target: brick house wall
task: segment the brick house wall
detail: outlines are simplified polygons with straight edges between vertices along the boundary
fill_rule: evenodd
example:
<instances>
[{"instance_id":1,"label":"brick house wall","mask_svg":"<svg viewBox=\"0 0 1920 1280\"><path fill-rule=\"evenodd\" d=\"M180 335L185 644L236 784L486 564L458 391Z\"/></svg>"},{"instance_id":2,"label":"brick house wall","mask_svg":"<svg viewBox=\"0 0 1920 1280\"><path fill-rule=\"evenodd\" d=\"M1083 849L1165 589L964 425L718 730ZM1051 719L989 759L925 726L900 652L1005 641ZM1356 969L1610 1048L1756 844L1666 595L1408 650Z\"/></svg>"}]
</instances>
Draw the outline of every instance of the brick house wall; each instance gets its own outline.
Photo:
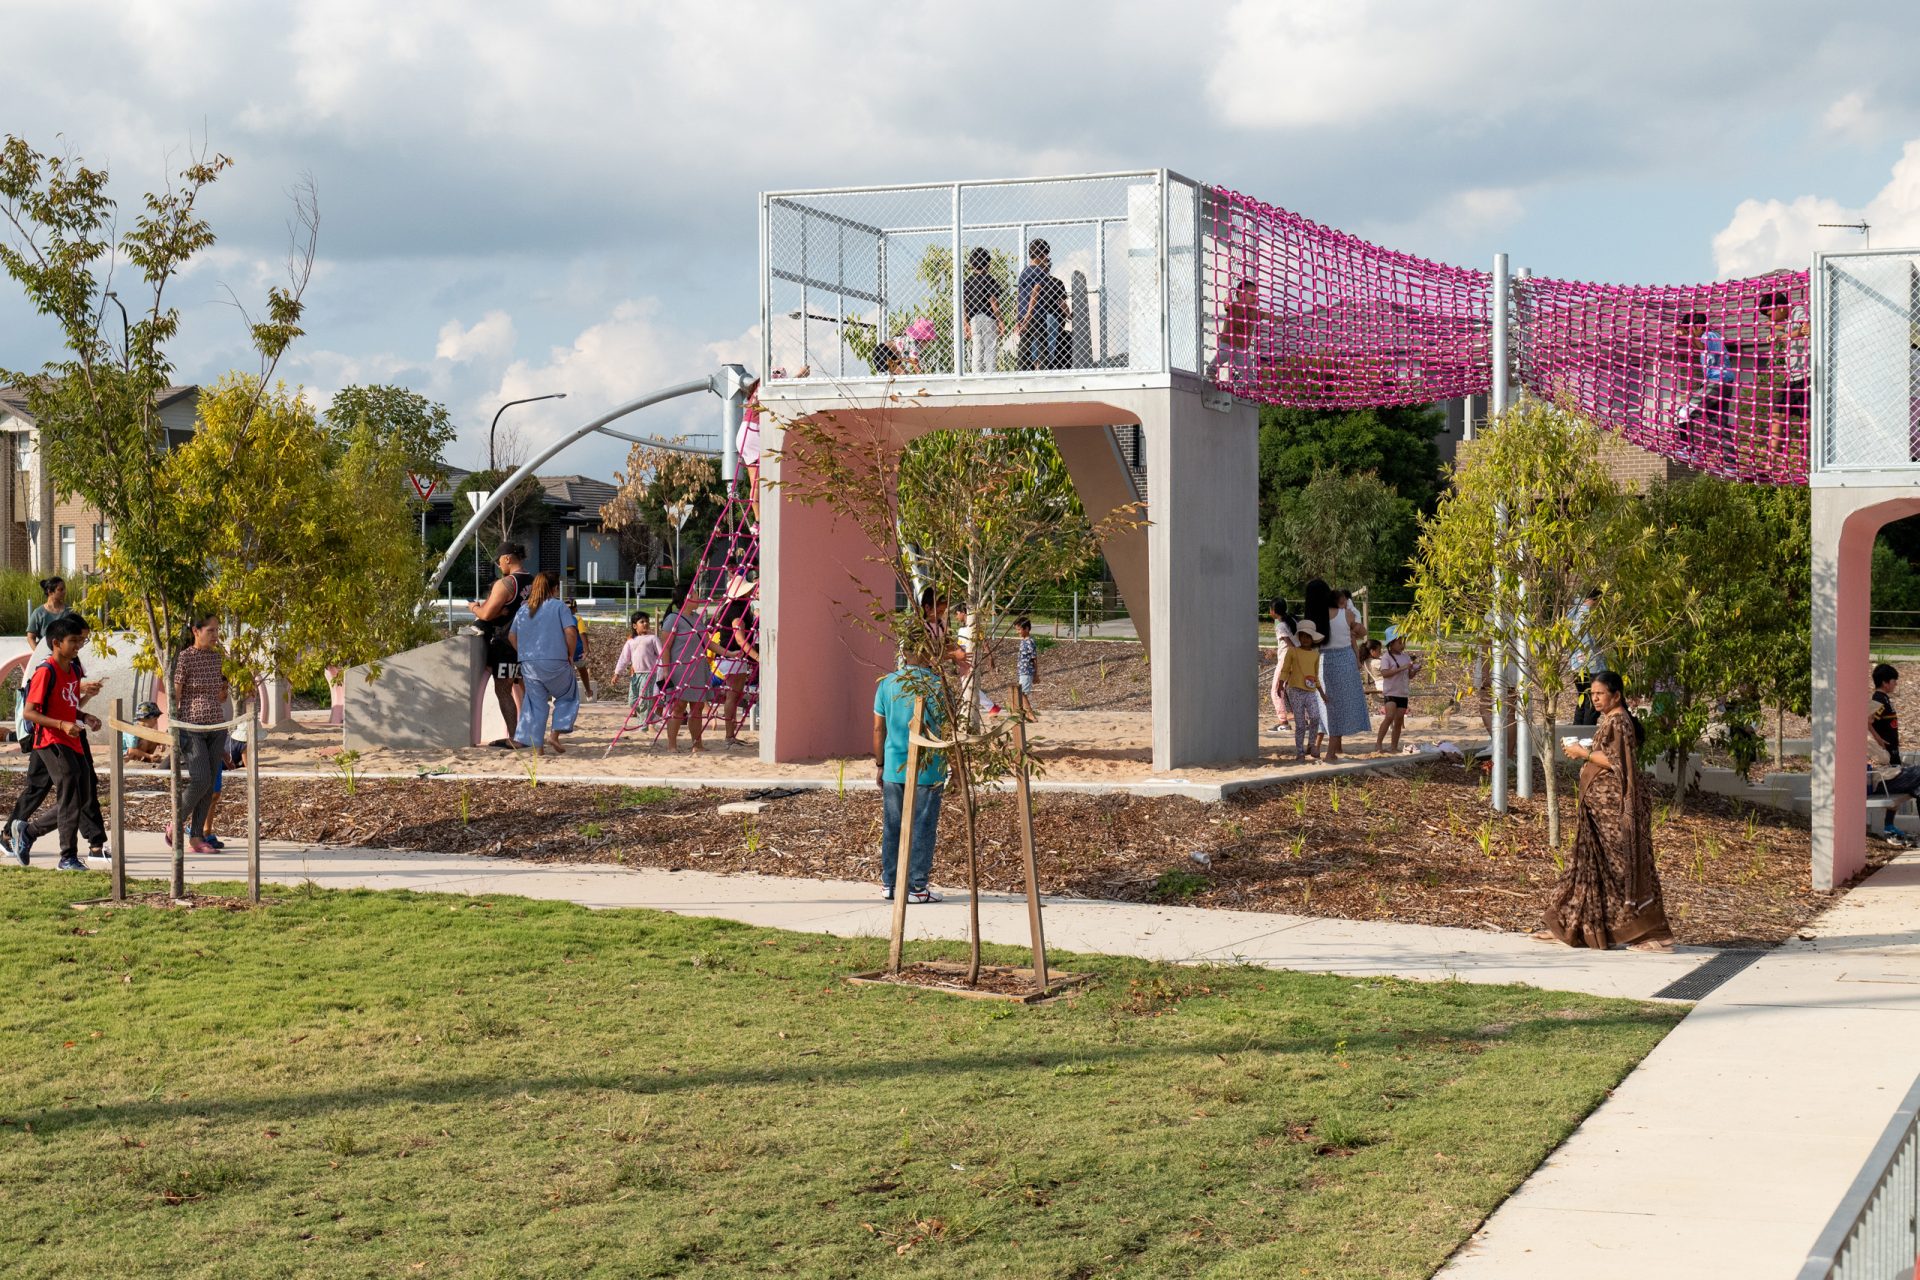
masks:
<instances>
[{"instance_id":1,"label":"brick house wall","mask_svg":"<svg viewBox=\"0 0 1920 1280\"><path fill-rule=\"evenodd\" d=\"M1655 482L1675 480L1694 473L1691 468L1635 445L1611 433L1607 433L1602 442L1601 459L1615 480L1631 490L1643 490Z\"/></svg>"}]
</instances>

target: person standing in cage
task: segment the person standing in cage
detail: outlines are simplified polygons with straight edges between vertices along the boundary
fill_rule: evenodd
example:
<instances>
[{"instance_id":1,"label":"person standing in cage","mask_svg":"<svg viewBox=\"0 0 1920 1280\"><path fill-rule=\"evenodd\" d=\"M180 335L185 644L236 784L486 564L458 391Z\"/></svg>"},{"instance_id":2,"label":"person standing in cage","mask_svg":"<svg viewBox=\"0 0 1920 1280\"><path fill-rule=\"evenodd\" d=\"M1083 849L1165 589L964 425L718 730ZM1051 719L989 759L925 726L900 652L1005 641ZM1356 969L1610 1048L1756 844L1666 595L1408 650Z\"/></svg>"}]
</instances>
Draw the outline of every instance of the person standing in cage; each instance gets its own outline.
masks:
<instances>
[{"instance_id":1,"label":"person standing in cage","mask_svg":"<svg viewBox=\"0 0 1920 1280\"><path fill-rule=\"evenodd\" d=\"M991 254L985 247L975 247L970 252L968 260L969 269L963 284L963 330L969 353L968 372L991 373L997 371L1000 340L1002 331L1001 314L1002 286L991 270Z\"/></svg>"},{"instance_id":2,"label":"person standing in cage","mask_svg":"<svg viewBox=\"0 0 1920 1280\"><path fill-rule=\"evenodd\" d=\"M523 696L515 652L508 638L508 632L518 611L528 597L534 575L523 569L525 549L520 543L508 542L499 548L495 563L499 574L485 601L471 602L468 607L475 617L477 629L485 640L486 661L494 684L496 699L510 738L498 741L494 745L507 746L518 722Z\"/></svg>"},{"instance_id":3,"label":"person standing in cage","mask_svg":"<svg viewBox=\"0 0 1920 1280\"><path fill-rule=\"evenodd\" d=\"M1064 368L1067 364L1066 324L1069 312L1067 291L1062 283L1051 271L1050 247L1046 239L1036 238L1029 244L1029 265L1021 271L1017 284L1018 316L1016 324L1021 336L1019 366L1021 370L1040 370Z\"/></svg>"},{"instance_id":4,"label":"person standing in cage","mask_svg":"<svg viewBox=\"0 0 1920 1280\"><path fill-rule=\"evenodd\" d=\"M723 717L725 728L724 746L735 749L746 746L738 738L738 710L748 679L758 662L753 609L753 600L757 587L752 579L737 571L728 578L725 599L716 614L713 629L716 656L715 667L725 686Z\"/></svg>"},{"instance_id":5,"label":"person standing in cage","mask_svg":"<svg viewBox=\"0 0 1920 1280\"><path fill-rule=\"evenodd\" d=\"M1808 414L1810 371L1810 326L1806 307L1794 305L1790 291L1782 289L1763 294L1758 308L1770 327L1770 362L1775 378L1773 404L1774 418L1789 423L1805 421Z\"/></svg>"},{"instance_id":6,"label":"person standing in cage","mask_svg":"<svg viewBox=\"0 0 1920 1280\"><path fill-rule=\"evenodd\" d=\"M547 568L536 574L525 603L520 607L510 625L508 641L513 646L524 687L524 700L513 738L516 746L531 747L538 756L549 746L557 753L565 753L562 736L573 731L579 711L580 693L574 658L578 641L578 619L562 597L559 572Z\"/></svg>"},{"instance_id":7,"label":"person standing in cage","mask_svg":"<svg viewBox=\"0 0 1920 1280\"><path fill-rule=\"evenodd\" d=\"M1255 378L1257 362L1255 339L1261 325L1278 325L1278 317L1260 305L1257 285L1252 279L1244 278L1236 283L1220 317L1215 353L1210 363L1207 376L1209 381L1222 386L1247 385Z\"/></svg>"},{"instance_id":8,"label":"person standing in cage","mask_svg":"<svg viewBox=\"0 0 1920 1280\"><path fill-rule=\"evenodd\" d=\"M1732 453L1728 436L1733 398L1737 389L1738 370L1730 356L1723 331L1711 325L1706 311L1692 311L1683 316L1678 330L1689 352L1698 358L1701 382L1697 397L1681 415L1683 459L1696 465L1731 461ZM1705 436L1698 434L1699 428L1705 428Z\"/></svg>"},{"instance_id":9,"label":"person standing in cage","mask_svg":"<svg viewBox=\"0 0 1920 1280\"><path fill-rule=\"evenodd\" d=\"M1536 939L1601 950L1623 944L1637 950L1670 950L1673 942L1651 844L1651 786L1638 761L1645 733L1625 705L1623 681L1616 672L1600 672L1593 678L1592 695L1602 716L1589 745L1569 740L1562 745L1565 755L1582 763L1579 781L1575 839L1571 857L1550 895L1544 930L1533 935Z\"/></svg>"}]
</instances>

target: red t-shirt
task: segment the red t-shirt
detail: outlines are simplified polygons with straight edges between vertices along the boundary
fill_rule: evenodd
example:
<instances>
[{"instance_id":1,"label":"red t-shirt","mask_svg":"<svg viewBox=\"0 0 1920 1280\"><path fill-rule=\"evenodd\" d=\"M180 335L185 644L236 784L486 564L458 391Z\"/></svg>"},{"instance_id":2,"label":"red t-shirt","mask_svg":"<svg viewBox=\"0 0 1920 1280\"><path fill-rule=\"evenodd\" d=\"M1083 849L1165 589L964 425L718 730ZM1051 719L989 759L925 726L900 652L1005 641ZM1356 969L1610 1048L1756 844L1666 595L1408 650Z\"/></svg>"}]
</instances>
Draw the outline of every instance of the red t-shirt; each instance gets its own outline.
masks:
<instances>
[{"instance_id":1,"label":"red t-shirt","mask_svg":"<svg viewBox=\"0 0 1920 1280\"><path fill-rule=\"evenodd\" d=\"M49 659L42 663L34 672L27 690L28 705L40 713L61 721L78 721L81 713L78 691L81 674L77 663L64 672ZM33 745L37 748L56 744L67 747L77 753L83 752L83 744L77 735L36 725Z\"/></svg>"}]
</instances>

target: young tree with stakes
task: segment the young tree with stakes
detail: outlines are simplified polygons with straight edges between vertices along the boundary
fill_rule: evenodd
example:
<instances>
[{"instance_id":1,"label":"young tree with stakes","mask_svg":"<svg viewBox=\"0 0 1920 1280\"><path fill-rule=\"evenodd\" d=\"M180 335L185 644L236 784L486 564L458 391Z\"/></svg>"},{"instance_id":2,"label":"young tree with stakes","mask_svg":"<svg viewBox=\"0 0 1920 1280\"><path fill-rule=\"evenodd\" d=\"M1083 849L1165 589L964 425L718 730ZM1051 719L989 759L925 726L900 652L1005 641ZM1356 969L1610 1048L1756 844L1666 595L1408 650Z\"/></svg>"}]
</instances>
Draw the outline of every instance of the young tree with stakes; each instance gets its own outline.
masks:
<instances>
[{"instance_id":1,"label":"young tree with stakes","mask_svg":"<svg viewBox=\"0 0 1920 1280\"><path fill-rule=\"evenodd\" d=\"M95 508L114 533L106 567L138 614L143 643L137 662L148 670L169 670L209 567L197 544L179 542L164 470L170 441L157 412L157 395L169 385L174 367L168 349L180 326L172 291L183 273L216 239L199 206L201 198L233 162L223 155L197 149L175 184L145 196L131 229L116 237L117 203L108 192L108 172L69 154L44 154L11 134L0 148L0 263L36 308L55 322L67 353L36 371L0 370L0 377L22 390L39 430L53 489L79 495ZM284 353L302 332L303 294L312 274L319 221L317 195L309 180L295 189L286 283L269 287L261 315L253 315L234 297L259 363L254 401L241 406L234 448L245 448L254 413ZM120 343L103 322L109 303L133 302ZM82 605L94 612L108 597L97 590ZM183 869L176 857L174 890L184 894ZM177 763L172 784L177 808L179 784Z\"/></svg>"},{"instance_id":2,"label":"young tree with stakes","mask_svg":"<svg viewBox=\"0 0 1920 1280\"><path fill-rule=\"evenodd\" d=\"M1138 509L1128 504L1090 523L1049 459L1052 443L1039 431L940 432L906 443L891 428L825 414L781 422L777 480L767 482L784 500L823 506L855 526L876 550L870 560L886 569L887 585L878 590L850 574L856 602L840 604L849 619L883 637L904 655L927 655L931 677L912 692L926 698L950 739L950 770L959 790L970 899L968 984L977 984L980 971L978 789L985 782L1036 768L1003 724L979 731L970 685L960 679L956 638L934 627L917 607L896 608L896 598L917 601L925 568L938 588L963 592L976 609L972 662L976 674L992 670L1007 620L1041 587L1057 582L1095 553L1100 539L1139 525Z\"/></svg>"}]
</instances>

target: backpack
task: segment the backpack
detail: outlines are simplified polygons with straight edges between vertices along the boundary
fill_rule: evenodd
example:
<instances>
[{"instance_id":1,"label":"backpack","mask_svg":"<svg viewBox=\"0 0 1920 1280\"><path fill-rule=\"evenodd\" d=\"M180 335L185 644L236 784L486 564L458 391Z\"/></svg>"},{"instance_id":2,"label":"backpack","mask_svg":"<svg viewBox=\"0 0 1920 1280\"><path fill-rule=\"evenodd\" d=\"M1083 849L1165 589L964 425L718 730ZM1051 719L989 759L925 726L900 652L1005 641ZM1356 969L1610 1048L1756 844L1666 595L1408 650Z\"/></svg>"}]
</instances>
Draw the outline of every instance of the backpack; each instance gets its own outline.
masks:
<instances>
[{"instance_id":1,"label":"backpack","mask_svg":"<svg viewBox=\"0 0 1920 1280\"><path fill-rule=\"evenodd\" d=\"M28 704L28 692L32 677L41 668L37 667L31 671L19 690L14 720L14 730L18 749L23 753L30 753L33 749L33 742L38 728L26 720L24 714ZM40 666L49 667L54 665L50 659L45 659ZM42 705L39 709L44 715L46 709Z\"/></svg>"}]
</instances>

